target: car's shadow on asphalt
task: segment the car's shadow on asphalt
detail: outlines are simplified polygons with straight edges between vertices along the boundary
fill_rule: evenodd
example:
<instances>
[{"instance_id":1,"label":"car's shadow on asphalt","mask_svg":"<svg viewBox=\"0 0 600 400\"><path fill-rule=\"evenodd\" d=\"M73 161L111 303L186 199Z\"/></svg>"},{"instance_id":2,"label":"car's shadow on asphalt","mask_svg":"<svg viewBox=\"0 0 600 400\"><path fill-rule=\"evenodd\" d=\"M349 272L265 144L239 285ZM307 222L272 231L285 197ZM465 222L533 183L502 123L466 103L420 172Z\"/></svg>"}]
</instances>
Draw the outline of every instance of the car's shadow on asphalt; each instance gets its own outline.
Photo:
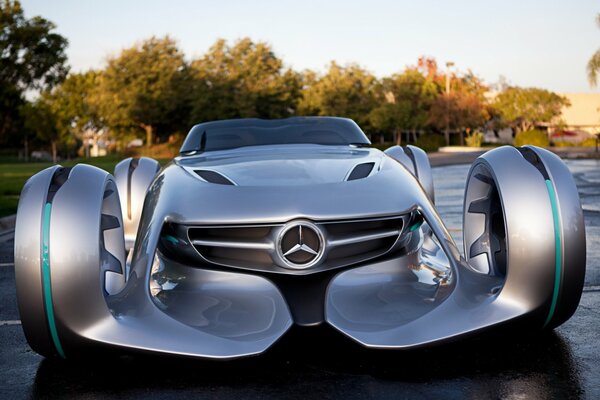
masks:
<instances>
[{"instance_id":1,"label":"car's shadow on asphalt","mask_svg":"<svg viewBox=\"0 0 600 400\"><path fill-rule=\"evenodd\" d=\"M378 351L364 349L328 329L294 329L264 355L231 361L206 361L142 355L114 356L96 356L73 361L44 360L37 371L32 395L74 399L140 396L163 399L171 396L208 395L212 398L238 398L243 397L280 398L333 397L358 398L386 396L452 398L501 398L524 395L528 398L577 398L582 392L577 366L572 357L569 344L554 332L532 335L488 334L464 341L415 351Z\"/></svg>"}]
</instances>

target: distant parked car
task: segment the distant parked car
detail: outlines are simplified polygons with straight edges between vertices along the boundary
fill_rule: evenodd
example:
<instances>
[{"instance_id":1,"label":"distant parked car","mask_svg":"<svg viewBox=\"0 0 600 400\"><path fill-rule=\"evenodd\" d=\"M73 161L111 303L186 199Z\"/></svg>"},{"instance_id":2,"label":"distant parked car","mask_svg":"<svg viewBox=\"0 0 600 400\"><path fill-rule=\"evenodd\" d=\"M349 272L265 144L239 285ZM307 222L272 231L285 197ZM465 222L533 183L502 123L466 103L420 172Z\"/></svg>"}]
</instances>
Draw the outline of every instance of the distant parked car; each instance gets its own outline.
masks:
<instances>
[{"instance_id":1,"label":"distant parked car","mask_svg":"<svg viewBox=\"0 0 600 400\"><path fill-rule=\"evenodd\" d=\"M45 151L33 151L31 154L31 160L36 161L52 161L52 156L49 152Z\"/></svg>"},{"instance_id":2,"label":"distant parked car","mask_svg":"<svg viewBox=\"0 0 600 400\"><path fill-rule=\"evenodd\" d=\"M143 145L143 140L141 139L133 139L128 143L126 147L129 148L135 148L142 147Z\"/></svg>"},{"instance_id":3,"label":"distant parked car","mask_svg":"<svg viewBox=\"0 0 600 400\"><path fill-rule=\"evenodd\" d=\"M551 140L555 142L568 142L574 144L580 143L587 139L595 137L594 135L589 133L585 131L577 130L562 130L554 132L551 136Z\"/></svg>"}]
</instances>

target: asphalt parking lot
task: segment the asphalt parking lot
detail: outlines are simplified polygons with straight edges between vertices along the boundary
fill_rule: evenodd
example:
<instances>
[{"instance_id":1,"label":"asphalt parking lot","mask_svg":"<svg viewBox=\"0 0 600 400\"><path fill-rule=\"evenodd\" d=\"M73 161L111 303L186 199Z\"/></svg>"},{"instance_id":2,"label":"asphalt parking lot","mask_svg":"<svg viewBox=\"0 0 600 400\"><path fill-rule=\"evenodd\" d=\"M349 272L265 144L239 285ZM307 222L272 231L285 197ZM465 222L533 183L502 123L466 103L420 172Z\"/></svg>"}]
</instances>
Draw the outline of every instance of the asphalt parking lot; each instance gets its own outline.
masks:
<instances>
[{"instance_id":1,"label":"asphalt parking lot","mask_svg":"<svg viewBox=\"0 0 600 400\"><path fill-rule=\"evenodd\" d=\"M222 398L383 398L513 398L524 399L569 398L600 399L600 227L600 160L566 161L576 179L582 200L586 222L588 259L585 287L581 303L574 317L553 332L538 334L523 332L492 333L455 343L424 350L406 352L366 350L326 328L295 328L262 356L235 361L219 362L132 355L111 355L75 362L46 360L31 351L23 336L16 307L11 233L0 235L0 398L67 398L71 399L130 398L163 399L177 397ZM434 168L437 206L456 240L460 243L463 189L468 165Z\"/></svg>"}]
</instances>

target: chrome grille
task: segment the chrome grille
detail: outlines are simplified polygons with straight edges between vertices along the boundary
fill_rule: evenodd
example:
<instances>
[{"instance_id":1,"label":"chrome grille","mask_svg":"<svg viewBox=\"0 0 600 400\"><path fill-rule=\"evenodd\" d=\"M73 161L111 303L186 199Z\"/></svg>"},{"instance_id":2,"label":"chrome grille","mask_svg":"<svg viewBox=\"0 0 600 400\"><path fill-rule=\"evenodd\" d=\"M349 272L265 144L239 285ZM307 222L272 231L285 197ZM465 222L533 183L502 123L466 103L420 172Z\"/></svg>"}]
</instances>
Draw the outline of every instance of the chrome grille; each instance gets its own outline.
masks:
<instances>
[{"instance_id":1,"label":"chrome grille","mask_svg":"<svg viewBox=\"0 0 600 400\"><path fill-rule=\"evenodd\" d=\"M193 226L188 228L188 238L205 262L232 267L275 272L290 272L278 257L276 249L278 236L286 224L254 225ZM310 272L356 264L381 256L391 251L395 246L409 217L408 215L352 220L343 220L312 223L320 229L325 239L325 252L321 262L310 268Z\"/></svg>"}]
</instances>

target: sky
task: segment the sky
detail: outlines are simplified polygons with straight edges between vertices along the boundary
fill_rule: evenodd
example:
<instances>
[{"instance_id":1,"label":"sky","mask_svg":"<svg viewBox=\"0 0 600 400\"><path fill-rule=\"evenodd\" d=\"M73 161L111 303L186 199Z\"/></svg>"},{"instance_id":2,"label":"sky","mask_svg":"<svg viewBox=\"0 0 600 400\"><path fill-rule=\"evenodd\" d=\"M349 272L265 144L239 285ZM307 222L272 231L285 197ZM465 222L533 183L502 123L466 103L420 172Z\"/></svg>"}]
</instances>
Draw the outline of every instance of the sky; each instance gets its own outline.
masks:
<instances>
[{"instance_id":1,"label":"sky","mask_svg":"<svg viewBox=\"0 0 600 400\"><path fill-rule=\"evenodd\" d=\"M79 71L102 67L106 59L148 37L168 35L177 40L188 59L201 57L219 37L232 41L247 36L256 41L267 41L286 65L298 70L311 69L323 72L332 59L340 63L356 63L380 77L401 71L407 66L414 65L421 54L434 57L442 67L449 61L454 62L456 72L471 70L489 84L497 83L502 75L512 85L543 88L563 93L576 92L596 92L600 90L589 86L586 76L586 64L593 53L600 48L600 29L595 20L600 8L599 0L539 0L434 0L378 0L356 1L352 0L254 1L228 0L213 1L173 0L21 0L26 16L40 15L54 22L58 32L69 39L68 57L72 70Z\"/></svg>"}]
</instances>

